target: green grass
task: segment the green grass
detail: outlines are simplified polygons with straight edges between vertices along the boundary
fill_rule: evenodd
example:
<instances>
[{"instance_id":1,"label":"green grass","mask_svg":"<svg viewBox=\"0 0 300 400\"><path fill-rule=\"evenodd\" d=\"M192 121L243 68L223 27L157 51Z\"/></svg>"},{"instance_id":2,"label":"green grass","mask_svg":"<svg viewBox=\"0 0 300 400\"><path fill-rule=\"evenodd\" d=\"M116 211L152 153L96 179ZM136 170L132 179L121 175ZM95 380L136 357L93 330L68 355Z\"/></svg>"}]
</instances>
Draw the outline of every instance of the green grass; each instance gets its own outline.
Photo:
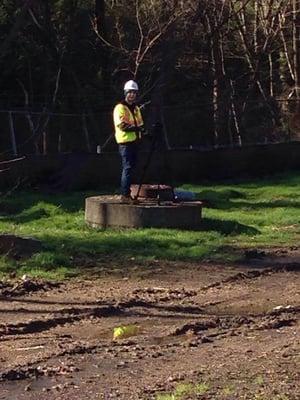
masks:
<instances>
[{"instance_id":1,"label":"green grass","mask_svg":"<svg viewBox=\"0 0 300 400\"><path fill-rule=\"evenodd\" d=\"M263 386L264 384L264 380L263 376L259 375L260 376L257 376L255 380L255 384L259 386Z\"/></svg>"},{"instance_id":2,"label":"green grass","mask_svg":"<svg viewBox=\"0 0 300 400\"><path fill-rule=\"evenodd\" d=\"M183 189L193 190L199 199L205 200L206 206L203 210L203 224L199 231L187 231L164 229L103 229L95 230L86 226L84 220L84 198L96 193L89 192L49 195L33 192L14 192L11 196L0 199L0 232L5 233L12 233L23 236L32 236L42 241L43 247L42 252L26 259L12 260L3 254L0 258L0 275L13 272L58 278L79 273L84 265L97 266L103 258L125 262L131 259L148 264L155 259L168 260L182 260L197 261L202 260L231 261L240 257L244 249L272 247L287 247L299 244L300 234L300 173L291 173L262 180L199 185L182 185Z\"/></svg>"},{"instance_id":3,"label":"green grass","mask_svg":"<svg viewBox=\"0 0 300 400\"><path fill-rule=\"evenodd\" d=\"M222 388L219 383L217 385L209 384L206 382L199 383L183 383L177 384L172 392L164 393L158 393L155 398L155 400L188 400L202 398L204 399L206 394L210 391L218 393L217 399L221 398L225 400L243 398L251 400L289 400L288 396L284 394L274 394L260 392L256 394L254 389L250 391L247 395L245 394L240 397L236 394L236 390L238 390L238 384L236 388L231 384L226 386Z\"/></svg>"},{"instance_id":4,"label":"green grass","mask_svg":"<svg viewBox=\"0 0 300 400\"><path fill-rule=\"evenodd\" d=\"M203 395L208 391L210 387L208 383L200 383L196 384L188 383L181 383L183 384L178 384L175 389L172 393L159 394L156 396L156 400L183 400L188 397L192 396Z\"/></svg>"},{"instance_id":5,"label":"green grass","mask_svg":"<svg viewBox=\"0 0 300 400\"><path fill-rule=\"evenodd\" d=\"M226 396L233 396L235 392L235 389L233 385L227 385L229 386L225 386L222 391L223 395Z\"/></svg>"}]
</instances>

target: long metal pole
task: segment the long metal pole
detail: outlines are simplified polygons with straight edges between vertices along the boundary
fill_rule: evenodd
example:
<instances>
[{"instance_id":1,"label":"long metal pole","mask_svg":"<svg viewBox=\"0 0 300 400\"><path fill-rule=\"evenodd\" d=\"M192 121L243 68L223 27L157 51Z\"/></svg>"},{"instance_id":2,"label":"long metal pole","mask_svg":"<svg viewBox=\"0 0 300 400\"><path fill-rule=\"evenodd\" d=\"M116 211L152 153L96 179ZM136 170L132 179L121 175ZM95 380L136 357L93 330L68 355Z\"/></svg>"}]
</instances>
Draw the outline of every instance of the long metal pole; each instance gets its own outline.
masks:
<instances>
[{"instance_id":1,"label":"long metal pole","mask_svg":"<svg viewBox=\"0 0 300 400\"><path fill-rule=\"evenodd\" d=\"M15 134L14 125L13 120L12 113L11 111L7 114L9 114L9 119L10 131L11 141L13 153L14 156L18 156L17 149Z\"/></svg>"}]
</instances>

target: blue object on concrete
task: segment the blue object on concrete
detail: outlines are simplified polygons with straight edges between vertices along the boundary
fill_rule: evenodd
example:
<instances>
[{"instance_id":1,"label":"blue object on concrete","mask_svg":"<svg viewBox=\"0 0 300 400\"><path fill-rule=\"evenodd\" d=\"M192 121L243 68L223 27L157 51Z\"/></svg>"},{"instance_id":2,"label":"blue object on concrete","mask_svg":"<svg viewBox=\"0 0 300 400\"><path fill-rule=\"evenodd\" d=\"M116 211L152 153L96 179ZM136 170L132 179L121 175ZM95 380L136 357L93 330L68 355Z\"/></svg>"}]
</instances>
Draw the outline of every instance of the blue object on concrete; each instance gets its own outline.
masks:
<instances>
[{"instance_id":1,"label":"blue object on concrete","mask_svg":"<svg viewBox=\"0 0 300 400\"><path fill-rule=\"evenodd\" d=\"M176 200L185 201L191 201L196 200L196 195L194 192L183 190L179 190L175 189L174 191L174 195Z\"/></svg>"}]
</instances>

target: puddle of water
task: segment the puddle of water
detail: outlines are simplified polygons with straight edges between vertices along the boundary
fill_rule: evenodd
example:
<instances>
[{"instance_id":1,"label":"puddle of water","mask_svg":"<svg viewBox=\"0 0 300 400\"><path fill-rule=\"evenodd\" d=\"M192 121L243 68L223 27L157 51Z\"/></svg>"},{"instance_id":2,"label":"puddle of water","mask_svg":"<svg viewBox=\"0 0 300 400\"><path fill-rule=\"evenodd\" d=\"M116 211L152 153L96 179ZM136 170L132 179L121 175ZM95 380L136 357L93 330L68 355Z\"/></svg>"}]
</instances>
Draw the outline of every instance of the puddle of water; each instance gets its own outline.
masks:
<instances>
[{"instance_id":1,"label":"puddle of water","mask_svg":"<svg viewBox=\"0 0 300 400\"><path fill-rule=\"evenodd\" d=\"M107 344L120 343L128 341L133 341L144 346L153 345L160 346L185 342L187 339L187 335L170 336L170 332L174 330L177 326L190 322L192 318L181 318L177 320L165 318L150 318L152 317L139 319L135 318L126 318L121 320L117 317L115 321L111 320L110 321L111 326L107 327L101 326L101 323L87 322L83 325L69 327L68 330L72 337L78 340L96 340L101 341ZM113 339L114 328L129 325L137 326L138 329L133 336L115 339Z\"/></svg>"},{"instance_id":2,"label":"puddle of water","mask_svg":"<svg viewBox=\"0 0 300 400\"><path fill-rule=\"evenodd\" d=\"M99 372L98 363L99 365L99 359L89 354L87 354L84 361L79 363L79 370L73 371L68 373L56 374L52 376L40 376L36 379L28 379L13 381L1 382L0 396L0 400L6 400L19 399L30 397L26 395L28 389L30 393L39 392L45 392L49 391L51 399L55 393L59 393L56 389L71 387L79 387L82 383L84 378L90 377L92 375L96 376ZM105 368L111 369L115 362L110 360L105 360L101 359L101 369L104 363L108 364ZM65 365L56 359L57 364L54 366L56 367Z\"/></svg>"},{"instance_id":3,"label":"puddle of water","mask_svg":"<svg viewBox=\"0 0 300 400\"><path fill-rule=\"evenodd\" d=\"M122 326L136 326L139 328L132 337L133 338L137 337L142 338L145 340L151 340L154 338L167 336L167 332L171 330L173 327L191 320L191 318L181 318L177 320L165 318L134 318L128 317L123 319L117 318L113 318L109 320L110 325L104 327L101 325L101 321L97 323L88 321L86 321L77 325L66 326L59 330L61 335L62 333L71 335L73 339L82 340L94 340L113 341L114 328Z\"/></svg>"},{"instance_id":4,"label":"puddle of water","mask_svg":"<svg viewBox=\"0 0 300 400\"><path fill-rule=\"evenodd\" d=\"M238 304L218 305L210 307L210 313L214 315L219 317L224 316L247 316L265 314L273 310L276 304L272 305L274 304L268 302L261 303L255 304L244 303L246 304Z\"/></svg>"}]
</instances>

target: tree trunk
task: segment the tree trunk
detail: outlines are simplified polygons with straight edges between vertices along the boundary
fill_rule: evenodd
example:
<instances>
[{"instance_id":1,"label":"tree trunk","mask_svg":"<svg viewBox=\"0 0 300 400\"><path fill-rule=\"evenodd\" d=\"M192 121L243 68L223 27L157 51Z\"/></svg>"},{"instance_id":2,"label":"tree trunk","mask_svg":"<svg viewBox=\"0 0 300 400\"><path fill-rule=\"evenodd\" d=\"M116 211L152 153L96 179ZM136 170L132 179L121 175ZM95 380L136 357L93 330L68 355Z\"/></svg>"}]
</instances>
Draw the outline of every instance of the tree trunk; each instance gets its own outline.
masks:
<instances>
[{"instance_id":1,"label":"tree trunk","mask_svg":"<svg viewBox=\"0 0 300 400\"><path fill-rule=\"evenodd\" d=\"M98 44L99 50L99 65L101 69L102 84L103 92L103 99L108 99L109 97L111 88L110 81L109 61L110 53L109 48L100 40ZM107 42L108 36L107 31L105 11L106 11L105 0L95 0L95 8L96 26L98 34Z\"/></svg>"},{"instance_id":2,"label":"tree trunk","mask_svg":"<svg viewBox=\"0 0 300 400\"><path fill-rule=\"evenodd\" d=\"M208 23L211 39L211 71L213 84L212 93L213 114L214 130L214 146L228 144L227 127L228 129L228 115L230 104L227 93L226 86L226 79L224 59L223 48L223 42L222 33L219 25L223 17L223 9L218 15L218 2L215 1L213 10L207 17L207 25Z\"/></svg>"},{"instance_id":3,"label":"tree trunk","mask_svg":"<svg viewBox=\"0 0 300 400\"><path fill-rule=\"evenodd\" d=\"M293 56L294 72L295 90L297 101L297 108L299 107L300 93L300 70L299 72L300 64L300 0L293 0L292 7L293 5Z\"/></svg>"}]
</instances>

